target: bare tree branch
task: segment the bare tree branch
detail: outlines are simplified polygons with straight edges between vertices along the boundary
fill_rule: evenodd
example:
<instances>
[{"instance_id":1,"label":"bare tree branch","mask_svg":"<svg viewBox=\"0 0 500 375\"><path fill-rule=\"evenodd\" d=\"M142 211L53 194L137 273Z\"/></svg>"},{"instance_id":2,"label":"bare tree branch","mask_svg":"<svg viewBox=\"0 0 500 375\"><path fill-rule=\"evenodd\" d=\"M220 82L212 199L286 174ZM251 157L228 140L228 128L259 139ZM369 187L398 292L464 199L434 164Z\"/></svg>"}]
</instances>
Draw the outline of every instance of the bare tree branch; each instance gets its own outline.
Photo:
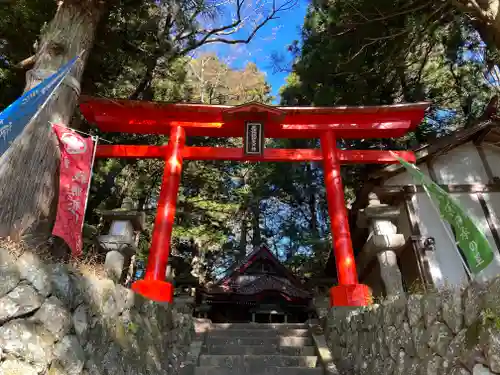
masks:
<instances>
[{"instance_id":1,"label":"bare tree branch","mask_svg":"<svg viewBox=\"0 0 500 375\"><path fill-rule=\"evenodd\" d=\"M277 0L273 0L272 6L269 14L256 24L246 38L233 39L229 38L243 28L250 16L245 17L242 12L247 0L235 0L235 18L227 24L209 29L204 28L200 29L197 24L197 20L207 9L199 6L195 6L184 10L173 2L169 2L168 5L160 5L156 19L158 23L158 28L155 39L158 46L149 55L145 60L146 70L134 93L129 97L136 100L150 90L151 84L160 59L166 63L170 63L179 57L184 56L204 45L213 43L232 44L249 44L256 35L268 22L279 18L279 14L289 10L296 6L299 0L287 0L280 6L275 5ZM139 51L140 49L127 41L127 45L133 47Z\"/></svg>"},{"instance_id":2,"label":"bare tree branch","mask_svg":"<svg viewBox=\"0 0 500 375\"><path fill-rule=\"evenodd\" d=\"M366 21L367 22L376 22L386 20L411 13L417 12L422 10L433 5L433 2L430 1L420 5L411 5L406 9L386 15L382 15L378 17L368 19L365 15L360 14ZM360 13L359 11L355 9L358 13Z\"/></svg>"},{"instance_id":3,"label":"bare tree branch","mask_svg":"<svg viewBox=\"0 0 500 375\"><path fill-rule=\"evenodd\" d=\"M272 52L271 55L271 66L273 70L273 73L283 72L286 73L292 73L293 71L293 67L289 66L291 64L287 64L286 59L283 55L281 55L276 52Z\"/></svg>"},{"instance_id":4,"label":"bare tree branch","mask_svg":"<svg viewBox=\"0 0 500 375\"><path fill-rule=\"evenodd\" d=\"M436 44L436 42L431 42L433 43L430 43L425 51L423 60L417 74L416 82L419 83L421 82L422 75L425 67L426 66L429 59L430 55Z\"/></svg>"},{"instance_id":5,"label":"bare tree branch","mask_svg":"<svg viewBox=\"0 0 500 375\"><path fill-rule=\"evenodd\" d=\"M15 68L21 69L25 69L31 66L35 63L36 57L36 55L33 55L23 60L15 65Z\"/></svg>"},{"instance_id":6,"label":"bare tree branch","mask_svg":"<svg viewBox=\"0 0 500 375\"><path fill-rule=\"evenodd\" d=\"M268 22L279 18L278 14L289 10L296 6L298 0L289 0L280 6L276 8L276 1L274 0L273 3L271 12L260 22L256 25L250 33L247 38L235 39L224 38L233 34L240 30L243 21L242 14L242 10L245 0L237 0L236 7L236 19L230 24L209 30L205 30L197 31L196 34L203 35L200 40L180 51L180 55L184 55L195 49L199 48L200 46L213 43L232 44L247 44L252 41L252 40L260 29L265 26Z\"/></svg>"},{"instance_id":7,"label":"bare tree branch","mask_svg":"<svg viewBox=\"0 0 500 375\"><path fill-rule=\"evenodd\" d=\"M344 65L347 65L357 58L366 48L378 42L393 39L411 33L419 35L423 34L422 32L418 33L415 33L411 26L404 28L400 31L388 35L375 38L366 38L369 42L364 44L354 55L345 62L341 63ZM427 30L425 29L432 28L437 23L442 20L445 15L443 11L448 5L447 3L443 3L443 4L433 11L426 19L422 26L420 31ZM421 41L421 36L416 38L411 41L406 49L408 51L414 47L416 43ZM433 18L437 15L439 16L435 19ZM383 20L383 17L378 18Z\"/></svg>"},{"instance_id":8,"label":"bare tree branch","mask_svg":"<svg viewBox=\"0 0 500 375\"><path fill-rule=\"evenodd\" d=\"M417 1L416 4L409 4L403 9L393 13L388 14L384 14L375 6L376 11L378 15L376 17L370 18L363 14L356 8L352 4L348 3L351 8L364 20L360 22L349 22L339 23L335 25L334 30L342 30L337 32L335 36L341 36L348 33L355 31L359 26L363 26L369 23L384 21L404 15L419 12L427 8L432 7L434 3L432 1L428 1L420 5ZM447 5L446 1L440 9L441 8Z\"/></svg>"},{"instance_id":9,"label":"bare tree branch","mask_svg":"<svg viewBox=\"0 0 500 375\"><path fill-rule=\"evenodd\" d=\"M242 21L241 10L246 0L237 0L236 7L236 19L232 23L210 30L194 30L182 39L190 38L194 37L199 34L204 34L205 36L188 50L186 53L191 50L195 49L204 44L207 39L216 34L224 31L229 29L237 27ZM180 40L178 37L176 40Z\"/></svg>"},{"instance_id":10,"label":"bare tree branch","mask_svg":"<svg viewBox=\"0 0 500 375\"><path fill-rule=\"evenodd\" d=\"M349 2L346 3L359 15L359 16L365 20L365 21L370 22L370 20L362 13L353 5Z\"/></svg>"},{"instance_id":11,"label":"bare tree branch","mask_svg":"<svg viewBox=\"0 0 500 375\"><path fill-rule=\"evenodd\" d=\"M488 13L476 0L452 0L452 2L455 6L463 11L467 14L478 18L484 21L489 23L492 17Z\"/></svg>"}]
</instances>

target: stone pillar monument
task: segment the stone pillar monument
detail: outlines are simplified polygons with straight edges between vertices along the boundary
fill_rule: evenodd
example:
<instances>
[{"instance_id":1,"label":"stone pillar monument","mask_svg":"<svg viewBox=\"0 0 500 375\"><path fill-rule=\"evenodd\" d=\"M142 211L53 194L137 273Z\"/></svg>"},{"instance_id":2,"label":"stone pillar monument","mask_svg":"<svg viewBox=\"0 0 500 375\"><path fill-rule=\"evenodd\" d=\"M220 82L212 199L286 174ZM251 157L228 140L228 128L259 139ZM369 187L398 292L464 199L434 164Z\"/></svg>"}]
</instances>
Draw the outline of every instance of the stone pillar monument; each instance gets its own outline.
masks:
<instances>
[{"instance_id":1,"label":"stone pillar monument","mask_svg":"<svg viewBox=\"0 0 500 375\"><path fill-rule=\"evenodd\" d=\"M401 274L398 264L396 250L405 244L405 239L403 234L397 233L397 228L395 222L399 216L401 210L397 207L393 207L386 204L382 204L376 194L372 193L369 196L369 203L367 207L359 212L357 223L360 227L369 228L371 233L367 242L363 249L364 253L377 256L380 267L381 276L388 297L396 296L404 293L404 291Z\"/></svg>"},{"instance_id":2,"label":"stone pillar monument","mask_svg":"<svg viewBox=\"0 0 500 375\"><path fill-rule=\"evenodd\" d=\"M101 211L103 218L106 222L111 222L111 226L108 234L99 236L98 241L101 250L106 251L105 268L108 277L117 283L124 283L133 259L137 251L138 239L138 234L143 230L145 219L145 213L134 210L132 199L125 198L120 209Z\"/></svg>"}]
</instances>

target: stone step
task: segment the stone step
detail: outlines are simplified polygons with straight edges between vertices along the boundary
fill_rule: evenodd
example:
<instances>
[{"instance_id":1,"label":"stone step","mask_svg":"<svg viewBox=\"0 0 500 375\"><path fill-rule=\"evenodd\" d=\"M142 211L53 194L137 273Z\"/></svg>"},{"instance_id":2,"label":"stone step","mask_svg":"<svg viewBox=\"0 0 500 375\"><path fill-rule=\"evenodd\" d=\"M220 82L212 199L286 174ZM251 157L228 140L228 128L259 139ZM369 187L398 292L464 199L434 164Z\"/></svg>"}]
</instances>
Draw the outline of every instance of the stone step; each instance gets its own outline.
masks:
<instances>
[{"instance_id":1,"label":"stone step","mask_svg":"<svg viewBox=\"0 0 500 375\"><path fill-rule=\"evenodd\" d=\"M263 338L281 336L306 337L310 336L309 329L294 329L282 328L280 329L271 329L267 330L257 329L231 329L225 330L221 329L213 330L213 329L207 333L211 337L248 337Z\"/></svg>"},{"instance_id":2,"label":"stone step","mask_svg":"<svg viewBox=\"0 0 500 375\"><path fill-rule=\"evenodd\" d=\"M233 329L239 330L242 329L248 329L257 330L264 329L262 330L277 329L307 329L309 324L303 323L286 323L288 324L280 323L212 323L211 326L213 330L222 329L222 330Z\"/></svg>"},{"instance_id":3,"label":"stone step","mask_svg":"<svg viewBox=\"0 0 500 375\"><path fill-rule=\"evenodd\" d=\"M207 366L195 368L194 375L323 375L324 371L322 368L287 367L264 367L257 371L244 368L211 367Z\"/></svg>"},{"instance_id":4,"label":"stone step","mask_svg":"<svg viewBox=\"0 0 500 375\"><path fill-rule=\"evenodd\" d=\"M287 336L279 337L280 336L269 337L212 337L210 332L205 339L205 345L210 346L247 346L260 345L283 346L300 347L313 345L312 337L299 337Z\"/></svg>"},{"instance_id":5,"label":"stone step","mask_svg":"<svg viewBox=\"0 0 500 375\"><path fill-rule=\"evenodd\" d=\"M236 368L243 368L257 371L269 367L302 367L315 368L317 364L317 356L296 356L274 355L210 355L204 354L199 357L199 366L221 367Z\"/></svg>"},{"instance_id":6,"label":"stone step","mask_svg":"<svg viewBox=\"0 0 500 375\"><path fill-rule=\"evenodd\" d=\"M314 346L305 346L301 347L270 345L267 344L263 345L245 345L247 346L239 345L215 345L203 346L202 350L202 354L208 354L219 355L223 354L230 355L255 355L278 354L290 356L311 356L315 355L315 350Z\"/></svg>"}]
</instances>

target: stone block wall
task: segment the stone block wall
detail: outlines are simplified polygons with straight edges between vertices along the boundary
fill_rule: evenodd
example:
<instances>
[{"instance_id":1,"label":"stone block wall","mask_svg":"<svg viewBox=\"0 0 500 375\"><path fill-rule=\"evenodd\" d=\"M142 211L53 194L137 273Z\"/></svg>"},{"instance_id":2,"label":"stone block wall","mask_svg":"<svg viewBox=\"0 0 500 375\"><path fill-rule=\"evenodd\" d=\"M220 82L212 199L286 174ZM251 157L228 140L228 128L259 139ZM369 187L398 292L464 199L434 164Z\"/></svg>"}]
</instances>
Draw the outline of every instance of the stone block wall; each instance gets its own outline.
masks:
<instances>
[{"instance_id":1,"label":"stone block wall","mask_svg":"<svg viewBox=\"0 0 500 375\"><path fill-rule=\"evenodd\" d=\"M324 332L340 374L362 375L366 374L443 375L477 375L500 374L500 277L487 284L473 284L462 290L454 289L420 295L401 297L362 309L332 308L324 320Z\"/></svg>"},{"instance_id":2,"label":"stone block wall","mask_svg":"<svg viewBox=\"0 0 500 375\"><path fill-rule=\"evenodd\" d=\"M147 300L110 280L84 275L65 265L44 263L32 252L25 252L18 257L0 247L0 375L93 375L176 374L181 372L184 358L194 335L193 320L189 312L179 310L174 306L164 306Z\"/></svg>"}]
</instances>

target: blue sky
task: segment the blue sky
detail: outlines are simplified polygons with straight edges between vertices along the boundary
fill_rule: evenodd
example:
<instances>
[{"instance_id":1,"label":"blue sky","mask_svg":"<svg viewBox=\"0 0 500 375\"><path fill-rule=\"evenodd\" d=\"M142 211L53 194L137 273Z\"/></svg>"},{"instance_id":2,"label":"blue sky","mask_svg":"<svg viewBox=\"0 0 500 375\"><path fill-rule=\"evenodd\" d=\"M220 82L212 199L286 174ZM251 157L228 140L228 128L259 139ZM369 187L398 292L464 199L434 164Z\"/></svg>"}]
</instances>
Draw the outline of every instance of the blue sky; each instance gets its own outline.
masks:
<instances>
[{"instance_id":1,"label":"blue sky","mask_svg":"<svg viewBox=\"0 0 500 375\"><path fill-rule=\"evenodd\" d=\"M256 64L260 70L266 74L267 80L272 89L272 93L275 98L275 104L279 103L278 93L286 78L289 73L285 71L276 72L272 64L271 55L275 53L284 56L289 65L292 57L286 48L295 40L300 40L300 30L306 13L309 0L290 0L298 2L293 9L280 14L280 18L267 23L258 33L252 42L247 45L210 44L198 50L197 53L214 52L231 67L237 69L243 68L249 61ZM485 45L480 39L479 35L475 34L464 45L463 59L479 62L483 59ZM218 25L231 23L231 12L234 8L234 1L228 1L228 7L218 21ZM485 73L485 77L491 84L500 85L500 70L496 66L493 72ZM245 0L250 10L269 5L272 0ZM243 29L234 34L232 38L246 38L253 28L250 20ZM276 0L278 5L289 0Z\"/></svg>"},{"instance_id":2,"label":"blue sky","mask_svg":"<svg viewBox=\"0 0 500 375\"><path fill-rule=\"evenodd\" d=\"M308 0L298 0L296 6L292 9L280 14L280 18L271 21L262 28L250 44L246 45L236 45L214 44L205 47L201 52L205 52L209 51L214 52L222 59L227 59L228 64L233 68L239 69L244 67L248 62L252 62L256 64L258 68L266 74L267 80L271 86L273 95L276 96L276 102L279 102L278 93L279 89L285 82L288 72L275 72L272 65L271 56L273 52L286 56L289 62L291 55L287 52L287 47L295 40L300 40L300 31L308 5ZM237 33L234 37L246 37L253 26L249 23L246 27ZM278 0L278 5L282 3Z\"/></svg>"}]
</instances>

